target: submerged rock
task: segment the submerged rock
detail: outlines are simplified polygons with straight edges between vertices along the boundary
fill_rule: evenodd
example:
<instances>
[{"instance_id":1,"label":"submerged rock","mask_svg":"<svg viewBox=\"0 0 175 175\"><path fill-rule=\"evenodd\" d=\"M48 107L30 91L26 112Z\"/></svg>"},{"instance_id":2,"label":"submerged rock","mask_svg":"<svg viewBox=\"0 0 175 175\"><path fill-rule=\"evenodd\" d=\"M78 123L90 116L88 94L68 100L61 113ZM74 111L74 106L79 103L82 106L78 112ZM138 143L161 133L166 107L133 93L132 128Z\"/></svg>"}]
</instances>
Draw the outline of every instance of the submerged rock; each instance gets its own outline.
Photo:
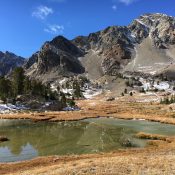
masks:
<instances>
[{"instance_id":1,"label":"submerged rock","mask_svg":"<svg viewBox=\"0 0 175 175\"><path fill-rule=\"evenodd\" d=\"M6 136L0 136L0 142L10 141L9 140Z\"/></svg>"},{"instance_id":2,"label":"submerged rock","mask_svg":"<svg viewBox=\"0 0 175 175\"><path fill-rule=\"evenodd\" d=\"M128 147L132 147L132 143L130 139L127 139L123 141L122 144L123 146Z\"/></svg>"}]
</instances>

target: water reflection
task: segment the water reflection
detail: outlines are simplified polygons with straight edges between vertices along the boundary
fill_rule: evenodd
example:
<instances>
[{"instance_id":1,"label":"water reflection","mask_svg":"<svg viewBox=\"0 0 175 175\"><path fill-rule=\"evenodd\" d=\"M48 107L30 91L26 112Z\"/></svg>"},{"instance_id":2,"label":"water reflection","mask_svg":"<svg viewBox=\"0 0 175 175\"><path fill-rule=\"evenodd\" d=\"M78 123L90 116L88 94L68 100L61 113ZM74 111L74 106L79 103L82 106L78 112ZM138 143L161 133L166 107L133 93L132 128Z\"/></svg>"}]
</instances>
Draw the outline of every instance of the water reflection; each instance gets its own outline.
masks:
<instances>
[{"instance_id":1,"label":"water reflection","mask_svg":"<svg viewBox=\"0 0 175 175\"><path fill-rule=\"evenodd\" d=\"M0 120L0 135L4 135L8 137L11 141L0 143L0 162L16 161L30 159L37 156L52 155L80 154L85 153L92 153L96 152L116 150L116 149L126 147L125 142L129 140L131 142L131 146L135 146L139 147L144 146L146 142L142 140L136 139L133 136L136 132L141 131L152 133L168 134L172 135L175 134L174 126L170 125L165 125L157 123L153 123L144 121L129 121L109 119L91 119L77 122L67 122L53 123L39 122L35 123L30 121L24 120Z\"/></svg>"}]
</instances>

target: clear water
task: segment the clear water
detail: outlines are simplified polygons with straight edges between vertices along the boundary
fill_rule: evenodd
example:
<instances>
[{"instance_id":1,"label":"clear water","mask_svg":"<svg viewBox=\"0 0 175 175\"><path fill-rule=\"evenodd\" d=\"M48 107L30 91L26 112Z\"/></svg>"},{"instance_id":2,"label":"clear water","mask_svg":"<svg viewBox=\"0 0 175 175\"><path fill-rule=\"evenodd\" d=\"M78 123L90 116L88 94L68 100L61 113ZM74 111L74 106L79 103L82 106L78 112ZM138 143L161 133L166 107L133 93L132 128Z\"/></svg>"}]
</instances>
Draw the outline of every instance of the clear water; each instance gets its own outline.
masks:
<instances>
[{"instance_id":1,"label":"clear water","mask_svg":"<svg viewBox=\"0 0 175 175\"><path fill-rule=\"evenodd\" d=\"M111 151L123 148L128 148L128 146L137 147L144 147L146 144L146 140L143 140L134 138L134 135L140 131L148 133L166 135L175 135L175 126L173 125L162 124L154 122L142 121L138 121L130 120L132 121L107 118L100 118L96 119L89 119L81 121L69 122L61 122L55 123L43 122L39 122L35 123L27 120L0 120L0 135L6 136L11 140L6 142L0 143L0 162L9 162L25 160L31 159L38 156L57 155L80 154L103 152ZM126 144L129 140L130 145Z\"/></svg>"}]
</instances>

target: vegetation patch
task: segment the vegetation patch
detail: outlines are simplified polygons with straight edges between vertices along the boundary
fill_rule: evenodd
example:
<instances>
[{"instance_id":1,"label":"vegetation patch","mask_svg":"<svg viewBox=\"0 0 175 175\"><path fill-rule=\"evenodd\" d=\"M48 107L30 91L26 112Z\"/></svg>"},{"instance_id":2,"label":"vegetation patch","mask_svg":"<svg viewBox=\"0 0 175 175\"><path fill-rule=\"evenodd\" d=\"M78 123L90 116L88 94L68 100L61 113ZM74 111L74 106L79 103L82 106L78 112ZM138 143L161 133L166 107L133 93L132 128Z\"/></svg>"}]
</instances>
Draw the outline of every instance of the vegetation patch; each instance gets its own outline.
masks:
<instances>
[{"instance_id":1,"label":"vegetation patch","mask_svg":"<svg viewBox=\"0 0 175 175\"><path fill-rule=\"evenodd\" d=\"M135 137L141 139L156 140L168 141L168 143L171 139L165 136L156 134L150 134L142 132L140 132L136 134Z\"/></svg>"}]
</instances>

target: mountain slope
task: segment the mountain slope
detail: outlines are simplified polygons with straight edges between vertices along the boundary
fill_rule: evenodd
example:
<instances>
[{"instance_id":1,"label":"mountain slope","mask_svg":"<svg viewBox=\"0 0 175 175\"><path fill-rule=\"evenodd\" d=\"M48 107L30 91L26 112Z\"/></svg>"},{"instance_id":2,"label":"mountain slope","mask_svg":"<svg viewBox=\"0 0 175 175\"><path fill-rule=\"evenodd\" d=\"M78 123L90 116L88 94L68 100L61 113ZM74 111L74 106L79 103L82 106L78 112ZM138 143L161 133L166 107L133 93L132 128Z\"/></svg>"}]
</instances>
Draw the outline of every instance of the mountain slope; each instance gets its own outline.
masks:
<instances>
[{"instance_id":1,"label":"mountain slope","mask_svg":"<svg viewBox=\"0 0 175 175\"><path fill-rule=\"evenodd\" d=\"M137 41L137 45L136 43L135 48L136 55L134 59L126 66L124 70L148 73L153 74L161 73L162 72L166 70L170 65L175 64L175 56L173 52L174 52L175 46L174 47L175 41L175 18L162 14L146 14L135 20L133 22L129 27L132 31ZM141 26L146 29L144 29L144 37L142 37L143 31L137 26Z\"/></svg>"},{"instance_id":2,"label":"mountain slope","mask_svg":"<svg viewBox=\"0 0 175 175\"><path fill-rule=\"evenodd\" d=\"M7 51L4 53L0 51L0 75L4 76L5 75L9 74L14 68L19 67L23 65L25 61L25 59L19 56L17 56L14 54Z\"/></svg>"},{"instance_id":3,"label":"mountain slope","mask_svg":"<svg viewBox=\"0 0 175 175\"><path fill-rule=\"evenodd\" d=\"M104 74L115 75L117 74L120 69L122 69L122 66L126 66L132 57L132 53L134 50L134 42L135 42L131 35L131 31L126 27L111 26L113 27L109 27L104 30L94 33L90 34L87 38L79 37L74 39L72 42L80 48L85 50L87 52L92 51L97 55L95 56L100 56L101 60L101 68ZM83 43L86 45L81 45L83 44L81 40L85 40L86 38L86 42Z\"/></svg>"},{"instance_id":4,"label":"mountain slope","mask_svg":"<svg viewBox=\"0 0 175 175\"><path fill-rule=\"evenodd\" d=\"M120 73L129 72L139 72L153 74L159 74L163 72L166 73L166 70L170 72L174 72L175 58L175 18L167 15L156 13L158 14L145 14L136 19L128 26L112 26L97 32L89 34L89 36L79 36L70 41L60 35L51 41L44 44L40 51L33 55L29 60L26 65L27 74L32 77L36 77L44 81L53 81L57 79L61 76L66 76L84 73L88 74L91 80L98 79L105 75L114 76Z\"/></svg>"},{"instance_id":5,"label":"mountain slope","mask_svg":"<svg viewBox=\"0 0 175 175\"><path fill-rule=\"evenodd\" d=\"M145 14L134 20L129 26L125 27L116 27L118 26L111 27L99 32L91 34L87 37L77 37L72 42L80 48L85 49L89 53L92 49L95 53L92 55L100 56L101 60L100 64L104 74L115 75L119 72L140 72L153 74L160 73L166 70L168 66L174 64L175 56L175 46L174 48L175 40L175 18L173 17L162 14ZM93 69L94 63L90 69L87 65L83 65L88 68L88 72L90 73L90 70ZM91 57L87 57L88 61Z\"/></svg>"}]
</instances>

